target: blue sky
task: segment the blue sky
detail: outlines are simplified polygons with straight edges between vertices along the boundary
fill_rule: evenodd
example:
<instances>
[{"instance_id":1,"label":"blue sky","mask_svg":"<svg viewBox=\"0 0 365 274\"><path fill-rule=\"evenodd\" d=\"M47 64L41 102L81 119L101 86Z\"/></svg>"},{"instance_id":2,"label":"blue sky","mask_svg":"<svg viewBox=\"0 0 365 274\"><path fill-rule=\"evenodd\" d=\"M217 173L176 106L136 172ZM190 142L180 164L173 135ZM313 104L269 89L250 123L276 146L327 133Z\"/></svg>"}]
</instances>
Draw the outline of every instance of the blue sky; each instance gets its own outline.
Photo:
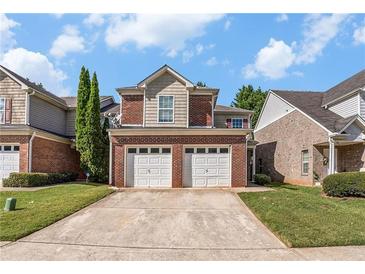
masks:
<instances>
[{"instance_id":1,"label":"blue sky","mask_svg":"<svg viewBox=\"0 0 365 274\"><path fill-rule=\"evenodd\" d=\"M361 14L344 15L332 14L221 14L195 15L162 15L38 14L1 14L0 19L0 60L3 65L36 82L42 82L46 88L58 95L75 95L77 87L80 67L84 65L98 74L101 95L116 95L115 87L133 85L164 64L168 64L194 82L205 81L209 86L221 88L219 102L229 106L239 86L250 84L263 89L325 90L357 72L365 68L365 16Z\"/></svg>"}]
</instances>

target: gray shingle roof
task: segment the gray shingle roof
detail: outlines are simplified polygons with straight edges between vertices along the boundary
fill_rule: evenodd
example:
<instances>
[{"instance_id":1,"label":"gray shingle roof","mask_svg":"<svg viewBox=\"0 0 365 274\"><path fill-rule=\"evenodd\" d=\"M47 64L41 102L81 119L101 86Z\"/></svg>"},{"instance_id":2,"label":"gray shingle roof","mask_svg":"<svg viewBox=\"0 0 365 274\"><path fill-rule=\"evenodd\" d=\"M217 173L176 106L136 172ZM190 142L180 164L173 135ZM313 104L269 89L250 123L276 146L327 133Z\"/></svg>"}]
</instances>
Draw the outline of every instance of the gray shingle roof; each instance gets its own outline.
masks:
<instances>
[{"instance_id":1,"label":"gray shingle roof","mask_svg":"<svg viewBox=\"0 0 365 274\"><path fill-rule=\"evenodd\" d=\"M333 87L326 91L326 92L323 97L322 105L326 105L332 101L341 97L355 90L360 88L365 87L365 69L345 80Z\"/></svg>"},{"instance_id":2,"label":"gray shingle roof","mask_svg":"<svg viewBox=\"0 0 365 274\"><path fill-rule=\"evenodd\" d=\"M0 66L2 68L11 75L19 81L23 83L27 86L47 96L52 98L57 101L61 104L66 105L66 102L61 98L41 87L30 81L24 78L16 73L5 67L1 65Z\"/></svg>"},{"instance_id":3,"label":"gray shingle roof","mask_svg":"<svg viewBox=\"0 0 365 274\"><path fill-rule=\"evenodd\" d=\"M119 113L120 111L120 104L116 103L112 103L114 104L111 104L105 107L100 110L101 113Z\"/></svg>"},{"instance_id":4,"label":"gray shingle roof","mask_svg":"<svg viewBox=\"0 0 365 274\"><path fill-rule=\"evenodd\" d=\"M240 108L226 106L220 105L217 104L215 107L214 111L217 112L226 112L243 113L253 113L253 111Z\"/></svg>"},{"instance_id":5,"label":"gray shingle roof","mask_svg":"<svg viewBox=\"0 0 365 274\"><path fill-rule=\"evenodd\" d=\"M337 132L341 130L354 116L346 118L343 118L337 114L329 110L322 107L322 101L325 94L324 92L298 91L275 90L271 90L276 94L306 114L319 123L327 129L332 132Z\"/></svg>"}]
</instances>

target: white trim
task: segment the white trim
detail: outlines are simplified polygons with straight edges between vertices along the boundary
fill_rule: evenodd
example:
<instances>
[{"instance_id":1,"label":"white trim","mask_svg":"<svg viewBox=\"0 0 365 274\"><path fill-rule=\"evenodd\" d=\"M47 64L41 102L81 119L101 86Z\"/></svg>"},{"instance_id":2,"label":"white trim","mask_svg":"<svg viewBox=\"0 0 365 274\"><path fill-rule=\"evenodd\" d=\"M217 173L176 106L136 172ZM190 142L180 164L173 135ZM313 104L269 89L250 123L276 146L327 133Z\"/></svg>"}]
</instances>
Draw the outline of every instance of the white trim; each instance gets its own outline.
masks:
<instances>
[{"instance_id":1,"label":"white trim","mask_svg":"<svg viewBox=\"0 0 365 274\"><path fill-rule=\"evenodd\" d=\"M146 121L146 116L145 118L146 114L146 94L147 86L146 86L143 91L143 125L141 126L145 127Z\"/></svg>"},{"instance_id":2,"label":"white trim","mask_svg":"<svg viewBox=\"0 0 365 274\"><path fill-rule=\"evenodd\" d=\"M143 124L123 124L123 126L132 126L139 127L143 127Z\"/></svg>"},{"instance_id":3,"label":"white trim","mask_svg":"<svg viewBox=\"0 0 365 274\"><path fill-rule=\"evenodd\" d=\"M252 131L252 129L248 129L216 128L188 128L190 129L182 128L119 128L117 129L109 129L108 132L111 132L111 136L149 136L154 135L161 136L165 135L174 136L201 135L207 136L212 135L217 135L221 136L223 135L242 136L246 135Z\"/></svg>"},{"instance_id":4,"label":"white trim","mask_svg":"<svg viewBox=\"0 0 365 274\"><path fill-rule=\"evenodd\" d=\"M359 90L358 95L358 115L361 116L361 93Z\"/></svg>"},{"instance_id":5,"label":"white trim","mask_svg":"<svg viewBox=\"0 0 365 274\"><path fill-rule=\"evenodd\" d=\"M6 70L1 67L0 66L0 70L13 80L18 83L21 87L21 89L25 89L29 88L26 84L19 80L14 76L6 71Z\"/></svg>"},{"instance_id":6,"label":"white trim","mask_svg":"<svg viewBox=\"0 0 365 274\"><path fill-rule=\"evenodd\" d=\"M302 149L301 152L301 176L309 176L309 168L310 158L310 154L309 149ZM308 164L308 171L305 173L303 168L305 163L306 163ZM305 162L304 159L304 152L307 152L308 156L308 160Z\"/></svg>"},{"instance_id":7,"label":"white trim","mask_svg":"<svg viewBox=\"0 0 365 274\"><path fill-rule=\"evenodd\" d=\"M211 104L212 108L211 106L211 128L214 128L214 95L212 95Z\"/></svg>"},{"instance_id":8,"label":"white trim","mask_svg":"<svg viewBox=\"0 0 365 274\"><path fill-rule=\"evenodd\" d=\"M186 89L187 93L187 110L186 114L187 112L187 117L186 121L187 123L186 127L189 128L190 120L190 116L189 118L190 112L189 114L190 101L189 103L190 97L190 93L188 89Z\"/></svg>"},{"instance_id":9,"label":"white trim","mask_svg":"<svg viewBox=\"0 0 365 274\"><path fill-rule=\"evenodd\" d=\"M32 172L32 149L33 141L36 135L36 131L35 133L34 131L29 141L28 150L28 171L29 173Z\"/></svg>"},{"instance_id":10,"label":"white trim","mask_svg":"<svg viewBox=\"0 0 365 274\"><path fill-rule=\"evenodd\" d=\"M112 170L113 156L112 149L113 147L112 142L112 138L110 132L108 132L109 146L109 185L112 185L112 178L113 174Z\"/></svg>"},{"instance_id":11,"label":"white trim","mask_svg":"<svg viewBox=\"0 0 365 274\"><path fill-rule=\"evenodd\" d=\"M254 132L256 132L258 124L259 124L264 110L267 104L269 97L270 94L274 94L273 93L270 89L266 96L265 101L262 108L257 121L254 129Z\"/></svg>"},{"instance_id":12,"label":"white trim","mask_svg":"<svg viewBox=\"0 0 365 274\"><path fill-rule=\"evenodd\" d=\"M175 112L175 97L174 95L170 95L167 94L163 95L158 95L157 106L157 123L160 124L174 124L175 122L174 116ZM161 122L160 119L159 115L160 105L160 97L172 97L173 102L172 109L172 121L165 122ZM162 108L162 110L171 110L171 108Z\"/></svg>"},{"instance_id":13,"label":"white trim","mask_svg":"<svg viewBox=\"0 0 365 274\"><path fill-rule=\"evenodd\" d=\"M363 126L365 129L365 123L364 119L360 116L357 116L355 117L346 124L344 128L343 128L338 132L340 133L344 131L346 129L352 124L356 121L359 121Z\"/></svg>"},{"instance_id":14,"label":"white trim","mask_svg":"<svg viewBox=\"0 0 365 274\"><path fill-rule=\"evenodd\" d=\"M270 90L268 94L268 96L270 92L271 93L279 98L299 112L308 118L323 129L328 133L334 133L332 132L326 128L321 124L311 117L301 110L284 99ZM269 125L278 120L284 117L288 114L292 112L293 110L288 112L285 115L280 117L280 118L273 121L269 124ZM255 129L254 133L255 133L261 130L266 127L266 126L258 130ZM265 105L264 105L260 114L260 118L265 106ZM258 124L258 122L255 127L256 128Z\"/></svg>"},{"instance_id":15,"label":"white trim","mask_svg":"<svg viewBox=\"0 0 365 274\"><path fill-rule=\"evenodd\" d=\"M6 112L6 98L4 97L0 97L0 101L4 100L2 101L4 102L3 105L4 109L2 110L3 112L3 116L4 120L2 123L0 119L0 125L1 125L5 124L6 120L5 116Z\"/></svg>"}]
</instances>

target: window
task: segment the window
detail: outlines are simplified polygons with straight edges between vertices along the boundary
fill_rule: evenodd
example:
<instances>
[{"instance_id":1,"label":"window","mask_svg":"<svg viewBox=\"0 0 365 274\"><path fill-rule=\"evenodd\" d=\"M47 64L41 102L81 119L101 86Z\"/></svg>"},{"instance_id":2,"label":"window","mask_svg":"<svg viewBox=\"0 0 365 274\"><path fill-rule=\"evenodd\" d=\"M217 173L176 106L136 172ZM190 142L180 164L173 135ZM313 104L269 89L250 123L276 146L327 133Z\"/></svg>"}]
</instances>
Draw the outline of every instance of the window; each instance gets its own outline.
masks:
<instances>
[{"instance_id":1,"label":"window","mask_svg":"<svg viewBox=\"0 0 365 274\"><path fill-rule=\"evenodd\" d=\"M5 98L0 98L0 124L4 124L5 122Z\"/></svg>"},{"instance_id":2,"label":"window","mask_svg":"<svg viewBox=\"0 0 365 274\"><path fill-rule=\"evenodd\" d=\"M139 148L139 153L148 153L148 148Z\"/></svg>"},{"instance_id":3,"label":"window","mask_svg":"<svg viewBox=\"0 0 365 274\"><path fill-rule=\"evenodd\" d=\"M158 118L158 122L161 123L171 123L173 122L173 118L174 112L173 114L174 97L172 96L161 96L157 97L159 98Z\"/></svg>"},{"instance_id":4,"label":"window","mask_svg":"<svg viewBox=\"0 0 365 274\"><path fill-rule=\"evenodd\" d=\"M151 148L150 151L150 153L155 153L153 154L159 153L160 149L159 151L159 148Z\"/></svg>"},{"instance_id":5,"label":"window","mask_svg":"<svg viewBox=\"0 0 365 274\"><path fill-rule=\"evenodd\" d=\"M302 175L308 175L309 165L309 151L307 150L303 150L302 153Z\"/></svg>"},{"instance_id":6,"label":"window","mask_svg":"<svg viewBox=\"0 0 365 274\"><path fill-rule=\"evenodd\" d=\"M136 153L137 151L137 149L135 148L128 148L128 153Z\"/></svg>"},{"instance_id":7,"label":"window","mask_svg":"<svg viewBox=\"0 0 365 274\"><path fill-rule=\"evenodd\" d=\"M4 146L4 151L11 151L11 146Z\"/></svg>"},{"instance_id":8,"label":"window","mask_svg":"<svg viewBox=\"0 0 365 274\"><path fill-rule=\"evenodd\" d=\"M194 148L186 148L185 151L185 153L194 153Z\"/></svg>"},{"instance_id":9,"label":"window","mask_svg":"<svg viewBox=\"0 0 365 274\"><path fill-rule=\"evenodd\" d=\"M197 153L205 153L206 149L205 151L205 148L197 148Z\"/></svg>"},{"instance_id":10,"label":"window","mask_svg":"<svg viewBox=\"0 0 365 274\"><path fill-rule=\"evenodd\" d=\"M232 128L243 128L243 119L241 118L232 118Z\"/></svg>"},{"instance_id":11,"label":"window","mask_svg":"<svg viewBox=\"0 0 365 274\"><path fill-rule=\"evenodd\" d=\"M171 153L171 149L169 148L162 148L162 153L167 154Z\"/></svg>"},{"instance_id":12,"label":"window","mask_svg":"<svg viewBox=\"0 0 365 274\"><path fill-rule=\"evenodd\" d=\"M14 146L13 149L15 151L19 151L19 146Z\"/></svg>"},{"instance_id":13,"label":"window","mask_svg":"<svg viewBox=\"0 0 365 274\"><path fill-rule=\"evenodd\" d=\"M208 153L217 153L217 148L208 148Z\"/></svg>"},{"instance_id":14,"label":"window","mask_svg":"<svg viewBox=\"0 0 365 274\"><path fill-rule=\"evenodd\" d=\"M219 151L221 153L228 153L228 148L220 148Z\"/></svg>"}]
</instances>

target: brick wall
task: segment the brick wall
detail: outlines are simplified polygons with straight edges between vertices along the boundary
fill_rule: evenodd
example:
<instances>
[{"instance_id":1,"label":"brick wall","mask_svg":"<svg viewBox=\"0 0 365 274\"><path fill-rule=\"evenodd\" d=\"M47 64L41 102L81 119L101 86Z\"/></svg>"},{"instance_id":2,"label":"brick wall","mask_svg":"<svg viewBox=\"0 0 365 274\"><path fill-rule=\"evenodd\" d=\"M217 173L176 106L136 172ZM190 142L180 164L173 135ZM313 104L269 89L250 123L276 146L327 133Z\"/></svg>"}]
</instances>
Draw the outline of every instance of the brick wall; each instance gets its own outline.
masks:
<instances>
[{"instance_id":1,"label":"brick wall","mask_svg":"<svg viewBox=\"0 0 365 274\"><path fill-rule=\"evenodd\" d=\"M34 137L32 145L32 172L70 172L68 171L76 172L80 172L79 153L68 144L37 137Z\"/></svg>"},{"instance_id":2,"label":"brick wall","mask_svg":"<svg viewBox=\"0 0 365 274\"><path fill-rule=\"evenodd\" d=\"M338 157L337 168L338 172L342 172L361 171L359 170L365 167L365 148L364 144L357 144L355 145L339 146L337 147L338 151Z\"/></svg>"},{"instance_id":3,"label":"brick wall","mask_svg":"<svg viewBox=\"0 0 365 274\"><path fill-rule=\"evenodd\" d=\"M178 188L183 186L183 145L188 144L200 144L204 145L215 144L223 144L232 145L232 187L242 187L247 185L246 166L246 136L127 136L122 136L120 137L112 137L113 148L112 153L112 185L119 187L124 187L124 168L125 164L124 162L125 144L131 144L138 145L147 144L154 145L158 144L163 145L172 145L172 187Z\"/></svg>"},{"instance_id":4,"label":"brick wall","mask_svg":"<svg viewBox=\"0 0 365 274\"><path fill-rule=\"evenodd\" d=\"M192 126L211 126L212 124L212 96L210 95L191 95L189 98L189 125Z\"/></svg>"},{"instance_id":5,"label":"brick wall","mask_svg":"<svg viewBox=\"0 0 365 274\"><path fill-rule=\"evenodd\" d=\"M19 144L19 159L20 163L19 170L21 172L28 172L28 147L30 136L21 136L3 135L5 136L0 136L0 143Z\"/></svg>"},{"instance_id":6,"label":"brick wall","mask_svg":"<svg viewBox=\"0 0 365 274\"><path fill-rule=\"evenodd\" d=\"M314 150L314 145L328 142L328 133L304 115L297 111L293 111L285 116L255 133L255 140L259 141L256 151L256 165L258 168L258 162L261 158L263 169L263 173L270 175L273 180L288 183L306 185L313 185L313 159L316 154ZM308 150L310 155L309 162L309 170L308 175L302 175L301 160L301 154L302 150ZM257 167L257 173L260 171Z\"/></svg>"},{"instance_id":7,"label":"brick wall","mask_svg":"<svg viewBox=\"0 0 365 274\"><path fill-rule=\"evenodd\" d=\"M142 95L123 95L122 98L122 116L121 120L122 124L135 124L142 125L143 123L143 112L144 96Z\"/></svg>"}]
</instances>

